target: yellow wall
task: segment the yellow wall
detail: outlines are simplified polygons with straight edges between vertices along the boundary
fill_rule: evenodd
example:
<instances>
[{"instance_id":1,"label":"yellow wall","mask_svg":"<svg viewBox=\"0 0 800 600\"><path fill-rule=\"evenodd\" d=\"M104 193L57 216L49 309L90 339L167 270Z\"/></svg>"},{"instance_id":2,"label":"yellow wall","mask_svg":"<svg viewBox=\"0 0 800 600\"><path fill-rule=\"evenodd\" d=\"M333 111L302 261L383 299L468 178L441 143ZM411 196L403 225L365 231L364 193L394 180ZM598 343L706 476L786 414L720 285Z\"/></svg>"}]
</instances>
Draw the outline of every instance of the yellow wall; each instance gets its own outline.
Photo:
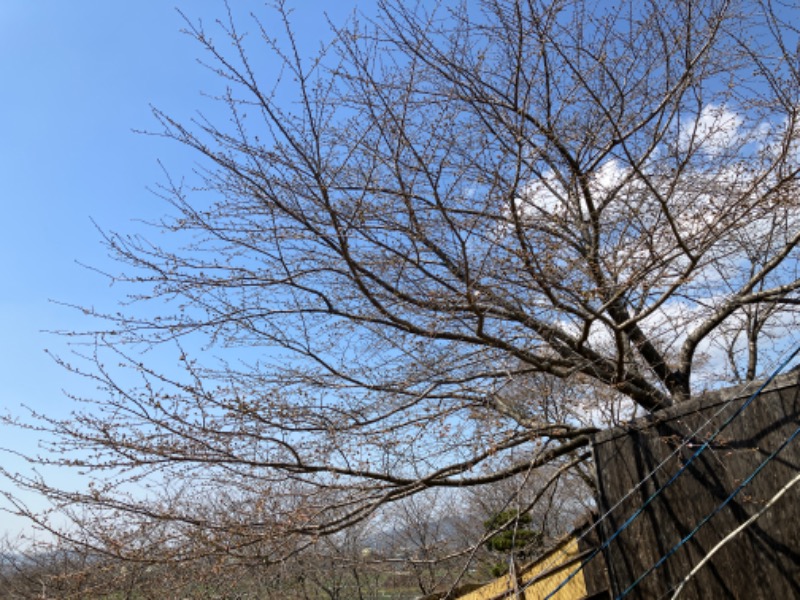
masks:
<instances>
[{"instance_id":1,"label":"yellow wall","mask_svg":"<svg viewBox=\"0 0 800 600\"><path fill-rule=\"evenodd\" d=\"M510 576L506 575L491 582L458 598L458 600L490 600L498 597L502 594L513 590L513 587Z\"/></svg>"},{"instance_id":2,"label":"yellow wall","mask_svg":"<svg viewBox=\"0 0 800 600\"><path fill-rule=\"evenodd\" d=\"M542 600L573 572L579 565L578 556L579 552L577 539L571 537L551 551L524 569L521 575L521 587L534 580L524 591L524 600ZM514 590L512 578L507 575L491 582L480 588L460 597L459 600L491 600L504 597L511 598ZM585 580L582 571L576 574L565 586L552 596L552 600L578 600L587 596Z\"/></svg>"}]
</instances>

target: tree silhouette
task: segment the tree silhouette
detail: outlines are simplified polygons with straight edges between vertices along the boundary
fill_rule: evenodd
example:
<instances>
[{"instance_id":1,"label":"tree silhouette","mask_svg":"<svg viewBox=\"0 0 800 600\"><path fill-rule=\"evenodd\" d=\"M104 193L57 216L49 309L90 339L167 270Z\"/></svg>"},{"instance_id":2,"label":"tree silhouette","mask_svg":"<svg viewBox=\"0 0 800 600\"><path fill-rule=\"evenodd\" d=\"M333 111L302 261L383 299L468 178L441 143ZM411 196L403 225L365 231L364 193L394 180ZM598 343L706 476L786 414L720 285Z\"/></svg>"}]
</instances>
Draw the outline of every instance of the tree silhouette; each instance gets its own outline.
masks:
<instances>
[{"instance_id":1,"label":"tree silhouette","mask_svg":"<svg viewBox=\"0 0 800 600\"><path fill-rule=\"evenodd\" d=\"M31 460L82 470L96 479L90 489L66 489L43 479L16 477L18 483L44 493L73 525L59 533L107 553L154 561L220 555L241 561L279 561L316 540L378 515L384 506L434 487L457 492L547 468L547 486L588 460L589 434L612 419L681 402L705 384L758 377L797 323L800 216L798 181L800 83L795 7L719 0L588 2L580 0L488 0L427 5L381 0L377 18L332 28L333 41L309 61L300 56L288 9L280 2L273 21L252 20L249 38L232 18L209 30L187 18L187 30L203 48L210 69L228 88L219 99L228 119L181 122L157 110L158 134L182 145L200 161L194 181L168 180L162 191L171 206L151 238L108 232L104 243L123 266L110 279L130 293L120 310L84 309L98 320L65 366L97 383L96 395L77 398L75 413L65 420L42 414L32 429L47 430L53 452ZM281 75L264 77L257 66L267 51ZM56 528L44 515L29 514L45 527ZM276 22L285 24L283 41L275 39Z\"/></svg>"}]
</instances>

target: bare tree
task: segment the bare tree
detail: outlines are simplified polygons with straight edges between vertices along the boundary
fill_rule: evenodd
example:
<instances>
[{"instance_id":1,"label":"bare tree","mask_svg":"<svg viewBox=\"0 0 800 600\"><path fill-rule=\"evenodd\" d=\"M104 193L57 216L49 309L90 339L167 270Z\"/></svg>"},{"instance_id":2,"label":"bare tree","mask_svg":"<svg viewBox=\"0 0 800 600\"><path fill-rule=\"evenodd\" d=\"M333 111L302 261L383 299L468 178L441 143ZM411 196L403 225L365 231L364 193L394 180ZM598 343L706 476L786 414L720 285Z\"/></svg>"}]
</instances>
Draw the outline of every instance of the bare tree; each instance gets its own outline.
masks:
<instances>
[{"instance_id":1,"label":"bare tree","mask_svg":"<svg viewBox=\"0 0 800 600\"><path fill-rule=\"evenodd\" d=\"M686 399L705 382L758 377L798 319L798 115L800 84L795 6L726 0L587 2L580 0L490 0L429 4L382 0L377 18L332 28L333 41L312 60L302 59L283 3L273 15L285 25L286 43L271 38L276 24L252 20L253 38L242 35L231 17L211 32L187 19L187 28L205 50L209 67L229 88L220 99L229 118L182 123L156 110L160 134L185 146L203 162L194 185L169 183L162 189L173 211L155 226L166 235L149 239L108 232L104 242L125 267L112 281L131 286L130 303L119 311L88 310L105 322L67 367L97 382L100 391L66 420L39 417L55 440L50 462L82 468L98 479L90 490L62 490L39 480L21 481L75 512L75 523L92 533L89 543L128 557L224 556L275 564L322 536L337 533L371 516L380 507L429 489L483 486L546 466L552 471L584 462L590 432L621 403L650 412ZM264 80L251 59L267 51L282 65L281 78ZM149 534L147 544L120 544L124 531Z\"/></svg>"}]
</instances>

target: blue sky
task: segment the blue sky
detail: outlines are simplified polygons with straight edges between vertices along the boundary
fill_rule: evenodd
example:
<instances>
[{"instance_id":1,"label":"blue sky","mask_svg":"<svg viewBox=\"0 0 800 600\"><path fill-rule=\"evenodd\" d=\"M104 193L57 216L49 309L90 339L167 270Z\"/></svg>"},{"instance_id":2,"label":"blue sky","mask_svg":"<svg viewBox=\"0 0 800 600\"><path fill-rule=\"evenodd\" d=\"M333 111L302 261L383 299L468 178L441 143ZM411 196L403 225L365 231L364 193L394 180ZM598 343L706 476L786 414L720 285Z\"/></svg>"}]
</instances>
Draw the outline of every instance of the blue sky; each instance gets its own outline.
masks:
<instances>
[{"instance_id":1,"label":"blue sky","mask_svg":"<svg viewBox=\"0 0 800 600\"><path fill-rule=\"evenodd\" d=\"M90 326L80 312L52 301L87 305L111 303L116 292L101 276L80 266L80 262L112 270L92 221L109 230L134 231L137 219L155 218L164 212L163 202L147 190L163 179L159 160L176 176L190 172L195 157L172 142L132 132L156 127L149 108L153 105L185 120L200 108L214 111L201 92L213 90L218 81L195 60L202 55L197 44L179 31L185 25L176 8L209 24L226 13L222 0L138 0L134 2L102 2L98 0L1 0L0 5L0 191L3 230L0 243L0 410L17 414L22 403L48 413L68 410L62 389L74 389L82 383L55 365L44 349L64 353L65 339L44 332L51 330L79 330ZM357 5L356 0L305 0L293 16L304 42L318 43L325 35L324 11L339 22ZM35 450L36 438L0 424L0 447L25 452ZM5 452L0 454L2 465L10 471L26 469L25 464ZM15 532L21 524L0 513L0 531ZM262 3L246 3L265 15Z\"/></svg>"}]
</instances>

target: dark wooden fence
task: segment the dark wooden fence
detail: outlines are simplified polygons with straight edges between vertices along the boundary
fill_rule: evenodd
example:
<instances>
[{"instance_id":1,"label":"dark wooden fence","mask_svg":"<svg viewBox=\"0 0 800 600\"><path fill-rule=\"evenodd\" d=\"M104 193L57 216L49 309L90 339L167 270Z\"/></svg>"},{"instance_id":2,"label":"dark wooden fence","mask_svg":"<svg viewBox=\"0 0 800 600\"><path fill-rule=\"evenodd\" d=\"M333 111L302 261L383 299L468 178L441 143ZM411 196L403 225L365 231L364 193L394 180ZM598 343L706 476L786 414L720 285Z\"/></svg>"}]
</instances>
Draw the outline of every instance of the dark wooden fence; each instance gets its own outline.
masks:
<instances>
[{"instance_id":1,"label":"dark wooden fence","mask_svg":"<svg viewBox=\"0 0 800 600\"><path fill-rule=\"evenodd\" d=\"M634 513L665 485L628 527L613 540L604 552L614 597L627 592L626 598L656 599L671 596L671 591L718 542L755 513L795 476L800 468L800 436L788 445L722 509L718 508L747 477L800 427L800 391L797 371L776 379L738 415L698 457L691 459L697 450L750 396L754 390L742 387L709 394L621 428L605 431L596 436L594 448L599 488L598 501L601 516L621 500L621 504L601 525L601 536L607 541ZM779 600L800 597L800 485L794 486L754 523L722 547L685 587L680 598L730 598ZM684 541L707 515L719 511L688 540ZM644 480L633 494L623 500L626 493ZM680 446L685 437L692 436L689 444ZM644 575L661 560L663 564ZM685 466L681 475L668 483Z\"/></svg>"}]
</instances>

